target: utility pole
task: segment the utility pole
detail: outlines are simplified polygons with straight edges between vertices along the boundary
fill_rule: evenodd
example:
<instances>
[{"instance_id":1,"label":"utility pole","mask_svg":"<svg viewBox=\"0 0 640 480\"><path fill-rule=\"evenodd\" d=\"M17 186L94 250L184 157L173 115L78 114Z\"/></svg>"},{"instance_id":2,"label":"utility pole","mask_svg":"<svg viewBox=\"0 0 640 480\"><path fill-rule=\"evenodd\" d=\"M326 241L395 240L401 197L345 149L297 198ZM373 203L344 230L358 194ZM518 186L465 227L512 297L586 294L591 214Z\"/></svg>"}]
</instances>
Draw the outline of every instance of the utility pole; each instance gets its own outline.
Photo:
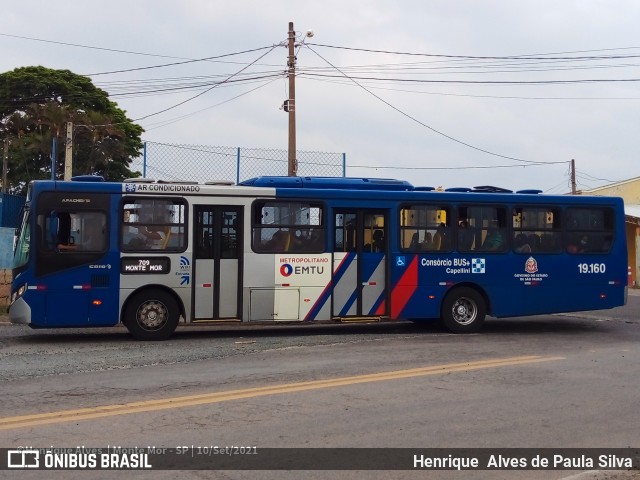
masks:
<instances>
[{"instance_id":1,"label":"utility pole","mask_svg":"<svg viewBox=\"0 0 640 480\"><path fill-rule=\"evenodd\" d=\"M571 173L571 194L575 196L577 191L576 186L576 178L575 165L575 161L573 158L571 161L571 169L570 167Z\"/></svg>"},{"instance_id":2,"label":"utility pole","mask_svg":"<svg viewBox=\"0 0 640 480\"><path fill-rule=\"evenodd\" d=\"M5 138L4 141L3 163L2 166L2 185L1 192L6 194L7 186L7 182L8 160L8 152L9 142L7 138Z\"/></svg>"},{"instance_id":3,"label":"utility pole","mask_svg":"<svg viewBox=\"0 0 640 480\"><path fill-rule=\"evenodd\" d=\"M72 141L73 133L73 122L66 122L66 133L65 156L64 178L65 182L71 180L72 174L72 157L73 139Z\"/></svg>"},{"instance_id":4,"label":"utility pole","mask_svg":"<svg viewBox=\"0 0 640 480\"><path fill-rule=\"evenodd\" d=\"M295 34L293 22L289 22L288 41L288 47L289 53L288 60L289 92L289 99L285 102L286 110L289 114L288 121L288 176L297 176L298 165L296 155L296 129L295 106L295 64L296 60L295 55Z\"/></svg>"}]
</instances>

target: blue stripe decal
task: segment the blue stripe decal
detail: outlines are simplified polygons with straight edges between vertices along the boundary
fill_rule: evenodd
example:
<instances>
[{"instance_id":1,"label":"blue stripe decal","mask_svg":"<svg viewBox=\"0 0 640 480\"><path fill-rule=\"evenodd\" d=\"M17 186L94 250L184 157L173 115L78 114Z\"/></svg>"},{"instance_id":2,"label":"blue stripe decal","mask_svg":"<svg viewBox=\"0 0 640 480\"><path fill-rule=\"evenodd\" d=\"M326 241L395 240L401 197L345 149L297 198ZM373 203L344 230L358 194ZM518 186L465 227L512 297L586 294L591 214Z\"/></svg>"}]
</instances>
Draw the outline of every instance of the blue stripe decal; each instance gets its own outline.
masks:
<instances>
[{"instance_id":1,"label":"blue stripe decal","mask_svg":"<svg viewBox=\"0 0 640 480\"><path fill-rule=\"evenodd\" d=\"M332 274L332 279L323 291L314 305L310 310L305 318L305 321L313 321L319 313L333 293L334 286L338 283L340 279L348 269L355 258L356 254L354 253L348 253L345 257L335 273Z\"/></svg>"},{"instance_id":2,"label":"blue stripe decal","mask_svg":"<svg viewBox=\"0 0 640 480\"><path fill-rule=\"evenodd\" d=\"M384 288L379 297L375 302L373 307L369 313L369 315L376 315L376 313L378 309L385 299L386 297L386 288L385 290Z\"/></svg>"},{"instance_id":3,"label":"blue stripe decal","mask_svg":"<svg viewBox=\"0 0 640 480\"><path fill-rule=\"evenodd\" d=\"M358 297L358 288L355 289L355 290L349 298L346 303L342 310L340 311L339 315L342 316L346 316L349 310Z\"/></svg>"},{"instance_id":4,"label":"blue stripe decal","mask_svg":"<svg viewBox=\"0 0 640 480\"><path fill-rule=\"evenodd\" d=\"M334 273L332 281L333 285L337 285L344 274L345 274L349 267L356 257L356 253L352 252L347 254L343 261L340 265L337 271Z\"/></svg>"},{"instance_id":5,"label":"blue stripe decal","mask_svg":"<svg viewBox=\"0 0 640 480\"><path fill-rule=\"evenodd\" d=\"M368 253L361 255L362 263L361 262L362 268L362 282L366 282L370 281L371 277L375 272L379 265L383 260L386 254L382 253Z\"/></svg>"}]
</instances>

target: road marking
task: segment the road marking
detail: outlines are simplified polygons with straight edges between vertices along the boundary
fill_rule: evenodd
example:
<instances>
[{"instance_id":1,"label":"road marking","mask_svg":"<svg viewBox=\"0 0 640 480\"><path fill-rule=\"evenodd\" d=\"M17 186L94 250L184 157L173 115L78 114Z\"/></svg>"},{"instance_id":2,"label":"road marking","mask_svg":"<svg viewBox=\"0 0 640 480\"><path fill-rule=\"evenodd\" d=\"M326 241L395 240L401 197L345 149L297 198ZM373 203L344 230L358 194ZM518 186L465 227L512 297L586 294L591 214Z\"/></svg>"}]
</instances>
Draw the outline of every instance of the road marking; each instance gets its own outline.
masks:
<instances>
[{"instance_id":1,"label":"road marking","mask_svg":"<svg viewBox=\"0 0 640 480\"><path fill-rule=\"evenodd\" d=\"M322 380L301 382L243 389L193 395L94 407L20 416L0 418L0 430L12 429L75 421L89 420L97 418L194 406L250 398L359 384L407 378L476 370L562 360L566 357L521 356L498 359L485 360L474 362L456 363L361 375Z\"/></svg>"}]
</instances>

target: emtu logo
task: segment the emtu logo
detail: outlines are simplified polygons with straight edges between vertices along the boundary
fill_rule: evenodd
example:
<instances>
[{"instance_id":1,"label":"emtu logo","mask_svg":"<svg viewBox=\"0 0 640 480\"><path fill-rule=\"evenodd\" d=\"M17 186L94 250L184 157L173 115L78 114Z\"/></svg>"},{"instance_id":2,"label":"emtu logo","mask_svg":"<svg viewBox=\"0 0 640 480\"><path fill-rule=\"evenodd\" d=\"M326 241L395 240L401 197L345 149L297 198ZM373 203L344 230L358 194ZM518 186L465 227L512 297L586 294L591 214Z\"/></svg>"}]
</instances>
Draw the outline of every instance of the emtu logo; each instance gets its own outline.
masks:
<instances>
[{"instance_id":1,"label":"emtu logo","mask_svg":"<svg viewBox=\"0 0 640 480\"><path fill-rule=\"evenodd\" d=\"M293 272L293 267L289 264L282 264L280 268L280 273L283 277L287 277L291 275Z\"/></svg>"},{"instance_id":2,"label":"emtu logo","mask_svg":"<svg viewBox=\"0 0 640 480\"><path fill-rule=\"evenodd\" d=\"M39 450L8 450L7 465L8 468L22 469L31 468L39 468Z\"/></svg>"}]
</instances>

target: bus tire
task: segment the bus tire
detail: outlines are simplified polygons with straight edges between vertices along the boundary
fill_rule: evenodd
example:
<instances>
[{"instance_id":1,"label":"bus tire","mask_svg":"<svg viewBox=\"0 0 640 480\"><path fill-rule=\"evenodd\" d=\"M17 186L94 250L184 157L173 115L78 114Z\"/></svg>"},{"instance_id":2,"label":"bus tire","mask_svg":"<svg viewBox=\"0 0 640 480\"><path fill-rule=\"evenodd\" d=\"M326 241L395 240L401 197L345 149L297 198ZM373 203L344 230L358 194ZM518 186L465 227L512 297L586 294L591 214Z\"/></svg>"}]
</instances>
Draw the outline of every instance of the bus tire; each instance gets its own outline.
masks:
<instances>
[{"instance_id":1,"label":"bus tire","mask_svg":"<svg viewBox=\"0 0 640 480\"><path fill-rule=\"evenodd\" d=\"M441 318L446 328L453 333L475 333L480 329L485 319L486 313L486 304L484 298L479 292L472 288L466 287L459 287L450 292L444 299Z\"/></svg>"},{"instance_id":2,"label":"bus tire","mask_svg":"<svg viewBox=\"0 0 640 480\"><path fill-rule=\"evenodd\" d=\"M128 301L124 316L124 323L131 335L138 340L153 341L167 340L174 333L179 321L179 305L173 296L163 290L146 290L137 293Z\"/></svg>"}]
</instances>

